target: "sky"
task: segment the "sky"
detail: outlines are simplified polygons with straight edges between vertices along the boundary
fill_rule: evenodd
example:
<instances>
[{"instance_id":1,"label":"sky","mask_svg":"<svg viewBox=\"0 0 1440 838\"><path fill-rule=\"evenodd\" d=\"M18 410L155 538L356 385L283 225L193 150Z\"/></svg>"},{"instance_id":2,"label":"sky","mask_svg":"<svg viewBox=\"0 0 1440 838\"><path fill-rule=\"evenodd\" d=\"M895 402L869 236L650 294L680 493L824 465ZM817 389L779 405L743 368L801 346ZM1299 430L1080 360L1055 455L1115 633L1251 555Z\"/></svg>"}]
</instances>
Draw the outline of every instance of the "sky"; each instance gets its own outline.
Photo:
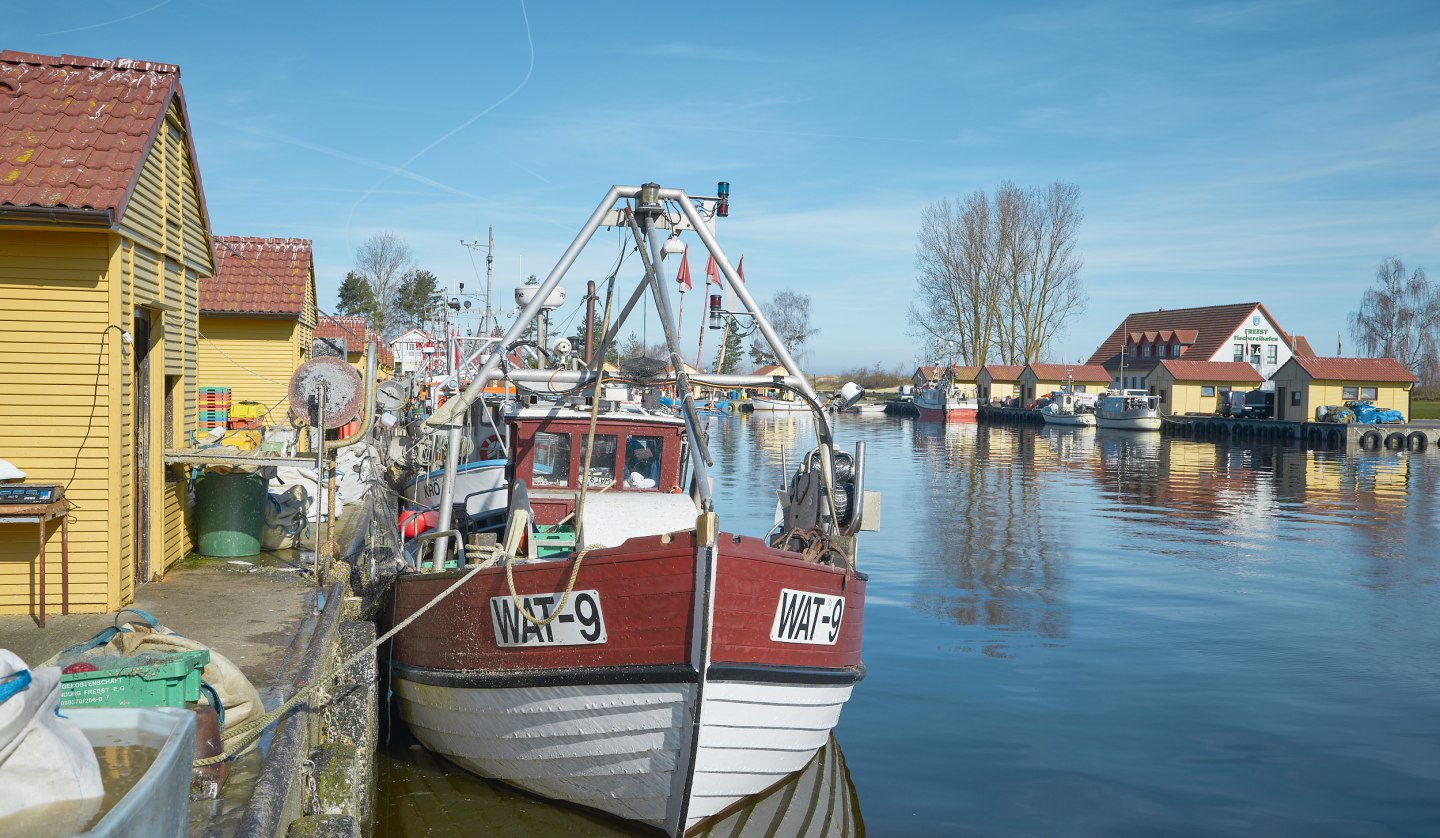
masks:
<instances>
[{"instance_id":1,"label":"sky","mask_svg":"<svg viewBox=\"0 0 1440 838\"><path fill-rule=\"evenodd\" d=\"M649 5L542 2L328 4L179 0L120 3L79 1L4 15L0 49L179 64L214 234L313 239L321 309L330 311L359 244L375 232L393 231L450 290L484 288L484 253L462 247L493 227L497 308L527 274L547 275L610 185L653 181L703 196L728 180L733 207L716 234L732 261L743 255L750 291L762 301L781 289L810 295L815 336L803 366L822 375L874 364L911 369L926 349L906 319L914 288L916 231L925 206L1011 181L1024 188L1061 180L1078 185L1085 217L1077 242L1089 307L1065 329L1046 361L1086 358L1127 312L1256 301L1322 353L1354 349L1346 322L1385 257L1440 270L1440 4L1373 2L748 3ZM614 266L618 235L601 232L565 279L572 302ZM681 343L694 343L702 294L688 293ZM654 344L661 336L653 315L634 330ZM692 272L704 274L699 241L690 234Z\"/></svg>"}]
</instances>

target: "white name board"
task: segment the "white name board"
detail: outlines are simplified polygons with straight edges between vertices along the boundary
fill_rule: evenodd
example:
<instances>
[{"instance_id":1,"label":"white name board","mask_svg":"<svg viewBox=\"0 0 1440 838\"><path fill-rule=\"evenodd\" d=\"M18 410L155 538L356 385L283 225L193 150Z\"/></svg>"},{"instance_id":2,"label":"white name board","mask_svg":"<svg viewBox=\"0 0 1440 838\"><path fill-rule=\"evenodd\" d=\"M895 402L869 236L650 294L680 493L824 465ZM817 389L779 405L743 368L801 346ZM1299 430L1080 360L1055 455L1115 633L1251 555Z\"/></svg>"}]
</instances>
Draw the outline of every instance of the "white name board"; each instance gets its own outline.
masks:
<instances>
[{"instance_id":1,"label":"white name board","mask_svg":"<svg viewBox=\"0 0 1440 838\"><path fill-rule=\"evenodd\" d=\"M559 616L544 625L538 625L525 617L517 608L514 599L508 596L492 597L490 606L496 644L503 648L601 644L607 640L598 590L580 590L572 592ZM552 615L564 596L563 592L523 595L519 601L531 616L543 621Z\"/></svg>"},{"instance_id":2,"label":"white name board","mask_svg":"<svg viewBox=\"0 0 1440 838\"><path fill-rule=\"evenodd\" d=\"M819 645L835 645L839 635L845 607L844 597L787 589L782 589L769 638L777 642Z\"/></svg>"}]
</instances>

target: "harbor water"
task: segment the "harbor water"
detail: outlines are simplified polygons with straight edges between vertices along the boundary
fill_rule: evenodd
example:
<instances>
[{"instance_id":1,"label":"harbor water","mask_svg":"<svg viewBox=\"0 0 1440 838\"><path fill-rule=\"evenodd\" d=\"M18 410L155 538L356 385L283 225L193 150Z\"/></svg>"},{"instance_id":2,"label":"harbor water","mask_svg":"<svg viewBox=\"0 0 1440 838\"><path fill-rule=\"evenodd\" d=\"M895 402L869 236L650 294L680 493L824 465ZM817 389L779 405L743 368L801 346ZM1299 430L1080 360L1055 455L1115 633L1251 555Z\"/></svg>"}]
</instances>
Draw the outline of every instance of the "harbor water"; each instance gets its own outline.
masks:
<instances>
[{"instance_id":1,"label":"harbor water","mask_svg":"<svg viewBox=\"0 0 1440 838\"><path fill-rule=\"evenodd\" d=\"M865 534L859 566L870 575L865 620L866 679L857 686L835 734L844 760L816 775L838 787L831 795L789 792L785 806L823 808L839 834L1044 835L1438 835L1440 822L1440 454L1310 451L1290 445L1185 440L1125 431L949 425L865 415L834 420L841 447L867 443L867 487L884 493L881 532ZM451 835L457 824L515 835L559 828L576 835L624 835L623 825L541 802L477 779L422 752L396 730L382 758L377 835ZM774 490L815 438L806 416L754 414L710 420L721 528L760 535L774 518Z\"/></svg>"}]
</instances>

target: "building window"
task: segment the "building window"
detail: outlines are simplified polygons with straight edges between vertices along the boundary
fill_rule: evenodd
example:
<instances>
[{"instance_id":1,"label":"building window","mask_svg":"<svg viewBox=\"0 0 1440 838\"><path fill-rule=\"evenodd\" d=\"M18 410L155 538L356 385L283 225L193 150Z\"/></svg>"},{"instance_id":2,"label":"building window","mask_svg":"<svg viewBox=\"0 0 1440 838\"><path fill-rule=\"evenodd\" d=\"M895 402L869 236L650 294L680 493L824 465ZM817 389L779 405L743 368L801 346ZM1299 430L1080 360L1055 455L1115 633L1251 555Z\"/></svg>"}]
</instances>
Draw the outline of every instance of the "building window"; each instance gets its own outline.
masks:
<instances>
[{"instance_id":1,"label":"building window","mask_svg":"<svg viewBox=\"0 0 1440 838\"><path fill-rule=\"evenodd\" d=\"M1245 348L1243 343L1236 343L1233 347L1234 354L1232 359L1236 362L1244 362L1244 350Z\"/></svg>"},{"instance_id":2,"label":"building window","mask_svg":"<svg viewBox=\"0 0 1440 838\"><path fill-rule=\"evenodd\" d=\"M1358 388L1355 386L1346 386L1342 388L1342 399L1347 400L1353 400L1358 398Z\"/></svg>"},{"instance_id":3,"label":"building window","mask_svg":"<svg viewBox=\"0 0 1440 838\"><path fill-rule=\"evenodd\" d=\"M1159 391L1159 404L1166 404L1168 401L1169 389L1167 388Z\"/></svg>"},{"instance_id":4,"label":"building window","mask_svg":"<svg viewBox=\"0 0 1440 838\"><path fill-rule=\"evenodd\" d=\"M1266 349L1266 363L1269 365L1275 365L1278 361L1278 344L1269 344Z\"/></svg>"},{"instance_id":5,"label":"building window","mask_svg":"<svg viewBox=\"0 0 1440 838\"><path fill-rule=\"evenodd\" d=\"M1378 388L1374 387L1360 387L1360 399L1375 400L1378 396Z\"/></svg>"},{"instance_id":6,"label":"building window","mask_svg":"<svg viewBox=\"0 0 1440 838\"><path fill-rule=\"evenodd\" d=\"M1125 352L1130 357L1137 357L1138 352L1137 347L1133 346L1127 346Z\"/></svg>"},{"instance_id":7,"label":"building window","mask_svg":"<svg viewBox=\"0 0 1440 838\"><path fill-rule=\"evenodd\" d=\"M1173 358L1179 358L1181 355L1181 346L1177 343L1173 343L1175 344L1171 344L1170 351L1170 356Z\"/></svg>"},{"instance_id":8,"label":"building window","mask_svg":"<svg viewBox=\"0 0 1440 838\"><path fill-rule=\"evenodd\" d=\"M1072 385L1072 391L1078 393L1083 393L1087 392L1087 385L1081 384L1079 385Z\"/></svg>"},{"instance_id":9,"label":"building window","mask_svg":"<svg viewBox=\"0 0 1440 838\"><path fill-rule=\"evenodd\" d=\"M1228 395L1232 390L1231 386L1223 385L1217 385L1217 393L1222 399Z\"/></svg>"},{"instance_id":10,"label":"building window","mask_svg":"<svg viewBox=\"0 0 1440 838\"><path fill-rule=\"evenodd\" d=\"M1201 397L1211 397L1215 396L1216 389L1214 385L1201 385Z\"/></svg>"},{"instance_id":11,"label":"building window","mask_svg":"<svg viewBox=\"0 0 1440 838\"><path fill-rule=\"evenodd\" d=\"M1147 344L1144 348L1144 357L1152 357L1153 347Z\"/></svg>"},{"instance_id":12,"label":"building window","mask_svg":"<svg viewBox=\"0 0 1440 838\"><path fill-rule=\"evenodd\" d=\"M1302 402L1302 393L1298 390L1293 390L1291 393L1291 406L1300 406Z\"/></svg>"}]
</instances>

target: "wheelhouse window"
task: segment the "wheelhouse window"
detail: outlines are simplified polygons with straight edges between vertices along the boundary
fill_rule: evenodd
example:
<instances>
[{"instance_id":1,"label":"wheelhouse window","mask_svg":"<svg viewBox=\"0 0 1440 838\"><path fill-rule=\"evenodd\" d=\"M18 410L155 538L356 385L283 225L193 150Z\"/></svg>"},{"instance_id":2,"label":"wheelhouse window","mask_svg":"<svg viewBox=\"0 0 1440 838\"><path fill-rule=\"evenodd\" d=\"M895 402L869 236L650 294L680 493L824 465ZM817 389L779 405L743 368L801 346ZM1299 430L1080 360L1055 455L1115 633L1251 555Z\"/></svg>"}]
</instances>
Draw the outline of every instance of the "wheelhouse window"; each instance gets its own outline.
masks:
<instances>
[{"instance_id":1,"label":"wheelhouse window","mask_svg":"<svg viewBox=\"0 0 1440 838\"><path fill-rule=\"evenodd\" d=\"M568 487L570 483L571 441L570 435L545 432L536 432L534 439L534 446L532 462L532 475L534 487Z\"/></svg>"},{"instance_id":2,"label":"wheelhouse window","mask_svg":"<svg viewBox=\"0 0 1440 838\"><path fill-rule=\"evenodd\" d=\"M609 486L615 482L618 445L618 436L613 434L596 434L594 449L590 456L590 462L587 477L588 485L593 488ZM588 434L580 436L580 468L584 469L586 461Z\"/></svg>"},{"instance_id":3,"label":"wheelhouse window","mask_svg":"<svg viewBox=\"0 0 1440 838\"><path fill-rule=\"evenodd\" d=\"M664 439L659 436L632 435L627 439L625 451L625 486L634 489L658 489L659 471L664 449Z\"/></svg>"},{"instance_id":4,"label":"wheelhouse window","mask_svg":"<svg viewBox=\"0 0 1440 838\"><path fill-rule=\"evenodd\" d=\"M1216 387L1213 385L1201 385L1201 397L1213 397L1216 393Z\"/></svg>"},{"instance_id":5,"label":"wheelhouse window","mask_svg":"<svg viewBox=\"0 0 1440 838\"><path fill-rule=\"evenodd\" d=\"M1360 387L1360 399L1375 400L1378 396L1378 387Z\"/></svg>"},{"instance_id":6,"label":"wheelhouse window","mask_svg":"<svg viewBox=\"0 0 1440 838\"><path fill-rule=\"evenodd\" d=\"M1342 388L1342 399L1347 400L1354 400L1358 398L1358 387L1354 386L1346 386Z\"/></svg>"}]
</instances>

